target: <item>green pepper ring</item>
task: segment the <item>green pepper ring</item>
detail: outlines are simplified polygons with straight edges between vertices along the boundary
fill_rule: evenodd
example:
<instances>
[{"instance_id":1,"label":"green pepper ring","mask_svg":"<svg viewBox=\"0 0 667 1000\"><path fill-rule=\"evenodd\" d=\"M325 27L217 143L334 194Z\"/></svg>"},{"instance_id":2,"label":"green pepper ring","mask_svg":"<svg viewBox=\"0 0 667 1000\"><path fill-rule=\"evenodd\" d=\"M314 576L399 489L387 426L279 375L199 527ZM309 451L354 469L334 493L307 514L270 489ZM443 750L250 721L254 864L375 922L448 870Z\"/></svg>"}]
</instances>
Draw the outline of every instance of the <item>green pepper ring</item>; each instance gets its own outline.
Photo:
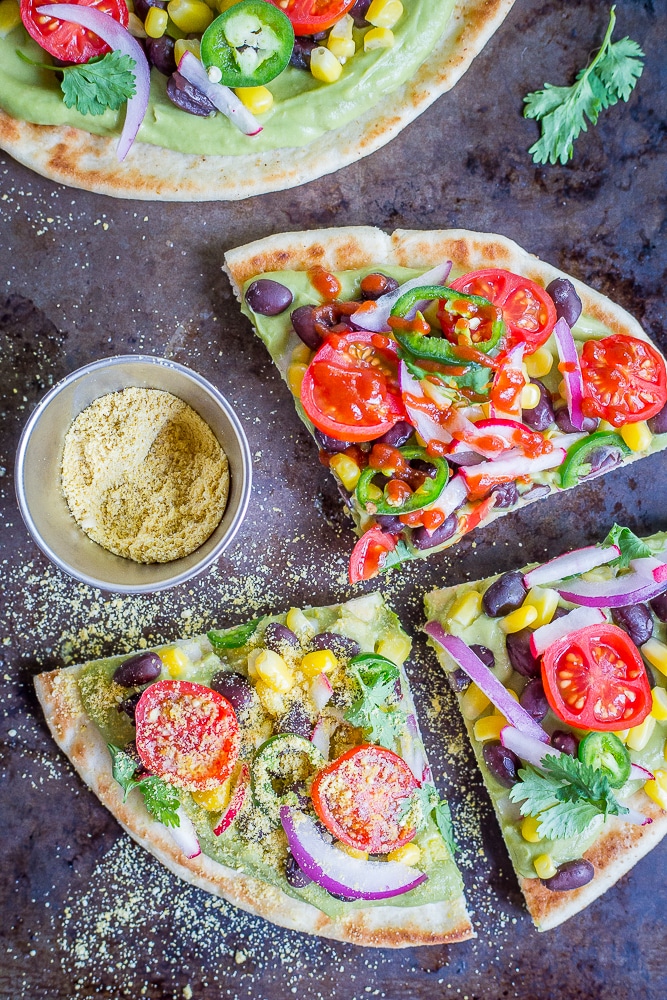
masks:
<instances>
[{"instance_id":1,"label":"green pepper ring","mask_svg":"<svg viewBox=\"0 0 667 1000\"><path fill-rule=\"evenodd\" d=\"M356 488L356 497L361 507L369 513L397 516L424 508L436 501L443 491L449 479L449 466L445 460L428 454L426 449L416 446L398 448L399 453L409 461L420 459L436 467L436 475L434 479L427 478L421 486L400 506L391 505L384 499L372 500L368 494L368 488L376 475L390 476L382 470L366 467L361 473Z\"/></svg>"},{"instance_id":2,"label":"green pepper ring","mask_svg":"<svg viewBox=\"0 0 667 1000\"><path fill-rule=\"evenodd\" d=\"M279 758L283 753L294 754L306 758L315 772L320 770L326 763L322 753L306 738L290 733L276 734L266 740L256 751L250 768L252 797L274 823L279 823L281 805L299 806L297 792L289 791L279 795L273 787L271 777L280 765Z\"/></svg>"},{"instance_id":3,"label":"green pepper ring","mask_svg":"<svg viewBox=\"0 0 667 1000\"><path fill-rule=\"evenodd\" d=\"M287 67L294 45L294 31L290 20L283 11L261 0L241 0L219 16L208 26L201 38L201 58L205 68L216 67L222 72L220 84L233 88L244 88L261 86L276 78ZM229 22L244 15L255 19L263 26L269 28L279 41L279 48L258 65L251 74L244 73L234 55L236 50L227 40L225 29Z\"/></svg>"},{"instance_id":4,"label":"green pepper ring","mask_svg":"<svg viewBox=\"0 0 667 1000\"><path fill-rule=\"evenodd\" d=\"M630 454L631 450L625 443L620 435L614 432L600 431L596 432L577 442L568 449L565 459L560 469L560 478L561 488L565 489L574 486L590 473L586 473L582 478L580 471L587 465L586 458L590 453L598 448L608 446L619 450L623 457Z\"/></svg>"},{"instance_id":5,"label":"green pepper ring","mask_svg":"<svg viewBox=\"0 0 667 1000\"><path fill-rule=\"evenodd\" d=\"M630 754L618 736L612 732L595 731L588 734L581 742L578 749L578 758L584 764L603 772L612 788L619 788L623 786L630 776L631 764Z\"/></svg>"}]
</instances>

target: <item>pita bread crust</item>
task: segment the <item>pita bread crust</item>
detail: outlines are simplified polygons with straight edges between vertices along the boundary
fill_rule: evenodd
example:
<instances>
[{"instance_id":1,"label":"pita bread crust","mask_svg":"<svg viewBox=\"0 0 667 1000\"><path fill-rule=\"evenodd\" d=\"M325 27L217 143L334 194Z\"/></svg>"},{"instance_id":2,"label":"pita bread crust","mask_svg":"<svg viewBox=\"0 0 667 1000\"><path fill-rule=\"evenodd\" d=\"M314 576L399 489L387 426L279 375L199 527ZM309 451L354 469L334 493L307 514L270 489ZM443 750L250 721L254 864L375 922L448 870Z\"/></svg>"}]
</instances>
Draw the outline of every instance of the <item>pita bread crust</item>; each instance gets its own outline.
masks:
<instances>
[{"instance_id":1,"label":"pita bread crust","mask_svg":"<svg viewBox=\"0 0 667 1000\"><path fill-rule=\"evenodd\" d=\"M459 942L474 936L462 893L457 899L410 908L386 906L352 911L346 917L331 918L310 904L296 899L257 879L222 865L203 854L194 859L186 859L162 825L151 818L145 809L140 795L134 793L124 804L121 788L112 777L110 756L99 728L86 716L76 681L82 666L75 666L40 674L34 678L37 695L52 735L81 777L134 840L152 854L173 873L189 883L223 898L242 909L287 928L360 945L395 948Z\"/></svg>"},{"instance_id":2,"label":"pita bread crust","mask_svg":"<svg viewBox=\"0 0 667 1000\"><path fill-rule=\"evenodd\" d=\"M52 180L79 188L122 198L183 201L235 200L299 185L350 164L382 147L431 105L441 95L453 87L507 16L515 0L457 0L445 34L412 79L350 124L325 134L310 145L237 156L210 156L185 154L140 142L135 143L126 160L119 165L115 152L117 137L96 136L68 126L43 126L17 120L0 110L0 145L20 162Z\"/></svg>"}]
</instances>

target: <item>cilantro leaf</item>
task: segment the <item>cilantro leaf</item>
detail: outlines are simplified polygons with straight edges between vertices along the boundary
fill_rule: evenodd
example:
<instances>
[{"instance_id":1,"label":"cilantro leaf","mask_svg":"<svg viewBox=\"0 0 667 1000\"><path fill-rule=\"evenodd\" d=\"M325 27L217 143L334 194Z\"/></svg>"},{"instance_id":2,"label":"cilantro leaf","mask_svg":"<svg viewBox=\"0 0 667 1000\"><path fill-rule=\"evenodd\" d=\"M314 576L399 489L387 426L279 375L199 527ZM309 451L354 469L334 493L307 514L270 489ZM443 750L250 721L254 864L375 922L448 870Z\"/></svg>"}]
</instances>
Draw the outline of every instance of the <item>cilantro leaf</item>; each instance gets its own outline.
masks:
<instances>
[{"instance_id":1,"label":"cilantro leaf","mask_svg":"<svg viewBox=\"0 0 667 1000\"><path fill-rule=\"evenodd\" d=\"M394 566L399 565L403 562L412 558L412 555L408 546L403 540L399 540L395 548L391 551L387 552L382 565L382 569L386 570Z\"/></svg>"},{"instance_id":2,"label":"cilantro leaf","mask_svg":"<svg viewBox=\"0 0 667 1000\"><path fill-rule=\"evenodd\" d=\"M132 755L112 744L107 744L112 760L112 773L114 778L124 790L124 802L133 788L138 788L143 797L146 808L151 816L168 827L180 827L180 821L177 811L180 804L180 798L176 789L162 780L158 776L152 775L136 778L135 774L139 769L139 765Z\"/></svg>"},{"instance_id":3,"label":"cilantro leaf","mask_svg":"<svg viewBox=\"0 0 667 1000\"><path fill-rule=\"evenodd\" d=\"M617 559L612 561L612 565L616 564L621 568L627 567L631 560L651 556L652 552L648 545L628 528L615 523L605 539L602 545L617 545L620 550L620 555Z\"/></svg>"},{"instance_id":4,"label":"cilantro leaf","mask_svg":"<svg viewBox=\"0 0 667 1000\"><path fill-rule=\"evenodd\" d=\"M235 628L224 630L212 630L207 633L207 637L215 649L235 649L244 646L254 634L263 618L259 617L247 622Z\"/></svg>"},{"instance_id":5,"label":"cilantro leaf","mask_svg":"<svg viewBox=\"0 0 667 1000\"><path fill-rule=\"evenodd\" d=\"M418 830L424 829L431 817L434 823L453 858L458 850L458 846L454 837L451 812L449 805L446 800L440 799L436 789L433 785L424 783L415 792L419 803L421 815L421 821L418 826ZM413 798L406 803L399 818L401 819L411 810Z\"/></svg>"},{"instance_id":6,"label":"cilantro leaf","mask_svg":"<svg viewBox=\"0 0 667 1000\"><path fill-rule=\"evenodd\" d=\"M351 659L350 667L361 691L361 695L345 713L345 719L352 725L362 729L365 739L389 749L394 749L398 735L406 727L406 714L395 706L397 698L396 685L400 678L400 672L397 666L390 661L378 655L367 654Z\"/></svg>"},{"instance_id":7,"label":"cilantro leaf","mask_svg":"<svg viewBox=\"0 0 667 1000\"><path fill-rule=\"evenodd\" d=\"M136 92L136 82L133 70L136 64L131 56L113 50L102 57L93 57L88 62L65 68L61 83L65 105L69 108L75 107L81 114L102 115L106 109L117 110Z\"/></svg>"},{"instance_id":8,"label":"cilantro leaf","mask_svg":"<svg viewBox=\"0 0 667 1000\"><path fill-rule=\"evenodd\" d=\"M572 158L574 142L582 131L587 131L588 123L596 125L600 111L614 105L620 100L628 100L643 70L643 52L637 43L627 37L615 43L610 42L616 21L615 5L611 7L608 27L602 45L591 63L577 74L575 82L572 86L555 86L546 82L543 90L530 93L524 98L524 116L541 122L541 137L529 150L535 163L566 163Z\"/></svg>"},{"instance_id":9,"label":"cilantro leaf","mask_svg":"<svg viewBox=\"0 0 667 1000\"><path fill-rule=\"evenodd\" d=\"M478 395L486 395L490 386L492 375L491 369L474 362L466 362L466 370L460 375L452 375L437 371L438 377L442 379L444 386L458 390L465 387L470 388ZM411 375L419 381L423 380L433 373L421 367L413 357L403 348L399 346L398 355L404 362Z\"/></svg>"}]
</instances>

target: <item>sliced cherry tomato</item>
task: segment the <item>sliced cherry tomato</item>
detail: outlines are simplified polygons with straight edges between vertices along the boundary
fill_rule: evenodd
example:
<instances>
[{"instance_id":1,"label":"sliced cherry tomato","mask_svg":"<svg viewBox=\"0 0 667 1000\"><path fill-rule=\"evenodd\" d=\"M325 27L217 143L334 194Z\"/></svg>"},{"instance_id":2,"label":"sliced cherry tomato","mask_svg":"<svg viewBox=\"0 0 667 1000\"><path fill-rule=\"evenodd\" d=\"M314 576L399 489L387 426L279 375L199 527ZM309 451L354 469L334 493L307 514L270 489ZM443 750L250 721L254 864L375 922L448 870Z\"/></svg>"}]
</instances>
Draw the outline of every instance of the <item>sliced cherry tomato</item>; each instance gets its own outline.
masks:
<instances>
[{"instance_id":1,"label":"sliced cherry tomato","mask_svg":"<svg viewBox=\"0 0 667 1000\"><path fill-rule=\"evenodd\" d=\"M365 532L355 545L350 557L349 572L350 583L354 584L374 577L381 571L385 563L387 554L396 548L397 536L382 531L379 525L375 525Z\"/></svg>"},{"instance_id":2,"label":"sliced cherry tomato","mask_svg":"<svg viewBox=\"0 0 667 1000\"><path fill-rule=\"evenodd\" d=\"M522 342L525 346L525 354L533 353L549 338L557 319L554 302L544 288L529 279L506 270L495 268L487 268L468 273L451 282L450 287L464 293L483 297L500 308L508 330L503 345L504 351L508 351ZM439 320L446 334L450 324L449 315L446 309L447 302L443 300L440 304Z\"/></svg>"},{"instance_id":3,"label":"sliced cherry tomato","mask_svg":"<svg viewBox=\"0 0 667 1000\"><path fill-rule=\"evenodd\" d=\"M406 813L406 808L419 785L407 763L394 752L376 745L366 744L350 749L318 773L312 783L311 794L314 808L319 818L329 831L344 844L365 852L385 854L406 844L414 837L416 830L414 823Z\"/></svg>"},{"instance_id":4,"label":"sliced cherry tomato","mask_svg":"<svg viewBox=\"0 0 667 1000\"><path fill-rule=\"evenodd\" d=\"M301 389L301 402L308 417L317 428L325 434L338 440L357 442L371 441L387 432L398 420L405 419L406 415L397 381L397 365L396 344L386 336L365 331L330 335L314 356L304 376Z\"/></svg>"},{"instance_id":5,"label":"sliced cherry tomato","mask_svg":"<svg viewBox=\"0 0 667 1000\"><path fill-rule=\"evenodd\" d=\"M598 341L590 340L584 344L581 360L581 367L584 384L584 398L582 407L586 416L604 418L614 426L646 420L654 416L664 407L667 400L667 381L665 363L659 353L647 342L621 334L617 334Z\"/></svg>"},{"instance_id":6,"label":"sliced cherry tomato","mask_svg":"<svg viewBox=\"0 0 667 1000\"><path fill-rule=\"evenodd\" d=\"M577 728L598 731L617 731L635 727L641 723L651 711L652 701L650 686L641 655L627 633L616 626L603 623L576 630L552 644L545 652L542 661L542 680L549 705L561 720Z\"/></svg>"},{"instance_id":7,"label":"sliced cherry tomato","mask_svg":"<svg viewBox=\"0 0 667 1000\"><path fill-rule=\"evenodd\" d=\"M175 680L164 680L153 684L144 691L136 707L136 744L138 753L147 770L179 788L203 791L220 786L232 773L239 757L239 727L233 707L224 697L213 690L200 684Z\"/></svg>"},{"instance_id":8,"label":"sliced cherry tomato","mask_svg":"<svg viewBox=\"0 0 667 1000\"><path fill-rule=\"evenodd\" d=\"M20 7L23 24L30 36L47 52L66 63L83 63L94 57L106 54L111 48L95 34L79 25L36 13L38 8L44 5L43 0L21 0ZM125 0L71 0L84 6L94 7L98 10L110 16L124 27L128 26L129 14Z\"/></svg>"},{"instance_id":9,"label":"sliced cherry tomato","mask_svg":"<svg viewBox=\"0 0 667 1000\"><path fill-rule=\"evenodd\" d=\"M288 16L291 21L296 35L312 35L330 28L348 12L354 5L357 0L268 0L275 6L279 8Z\"/></svg>"}]
</instances>

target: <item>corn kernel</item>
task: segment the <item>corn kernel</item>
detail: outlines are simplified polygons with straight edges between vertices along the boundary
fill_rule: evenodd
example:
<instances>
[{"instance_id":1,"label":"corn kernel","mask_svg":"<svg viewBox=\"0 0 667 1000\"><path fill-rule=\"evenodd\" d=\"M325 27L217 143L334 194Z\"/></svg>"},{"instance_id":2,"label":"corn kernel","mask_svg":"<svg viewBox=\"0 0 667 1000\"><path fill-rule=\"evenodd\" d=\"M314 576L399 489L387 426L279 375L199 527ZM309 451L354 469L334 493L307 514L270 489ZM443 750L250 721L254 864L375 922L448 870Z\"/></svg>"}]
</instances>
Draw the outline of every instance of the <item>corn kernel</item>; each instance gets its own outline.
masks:
<instances>
[{"instance_id":1,"label":"corn kernel","mask_svg":"<svg viewBox=\"0 0 667 1000\"><path fill-rule=\"evenodd\" d=\"M278 717L284 714L286 710L285 700L283 695L272 688L260 679L255 685L255 690L265 711L270 715L274 717Z\"/></svg>"},{"instance_id":2,"label":"corn kernel","mask_svg":"<svg viewBox=\"0 0 667 1000\"><path fill-rule=\"evenodd\" d=\"M667 646L658 639L652 638L641 646L641 650L642 654L649 663L665 676L667 676Z\"/></svg>"},{"instance_id":3,"label":"corn kernel","mask_svg":"<svg viewBox=\"0 0 667 1000\"><path fill-rule=\"evenodd\" d=\"M273 105L274 101L273 95L269 89L264 86L236 88L235 92L246 108L254 115L260 115L268 112Z\"/></svg>"},{"instance_id":4,"label":"corn kernel","mask_svg":"<svg viewBox=\"0 0 667 1000\"><path fill-rule=\"evenodd\" d=\"M536 608L531 605L523 605L500 620L500 626L506 634L518 632L534 623L538 617L538 612Z\"/></svg>"},{"instance_id":5,"label":"corn kernel","mask_svg":"<svg viewBox=\"0 0 667 1000\"><path fill-rule=\"evenodd\" d=\"M644 790L649 797L663 810L667 810L667 771L662 769L654 771L654 778L646 782L644 786Z\"/></svg>"},{"instance_id":6,"label":"corn kernel","mask_svg":"<svg viewBox=\"0 0 667 1000\"><path fill-rule=\"evenodd\" d=\"M476 590L472 590L459 596L453 603L448 613L448 619L465 627L469 627L473 622L480 615L482 606L482 598L480 593Z\"/></svg>"},{"instance_id":7,"label":"corn kernel","mask_svg":"<svg viewBox=\"0 0 667 1000\"><path fill-rule=\"evenodd\" d=\"M521 391L520 400L522 409L534 409L540 403L541 395L539 387L531 383L527 383Z\"/></svg>"},{"instance_id":8,"label":"corn kernel","mask_svg":"<svg viewBox=\"0 0 667 1000\"><path fill-rule=\"evenodd\" d=\"M330 650L327 649L323 650L317 650L306 654L301 661L301 669L307 677L313 678L323 672L328 673L332 671L337 665L337 661L334 653Z\"/></svg>"},{"instance_id":9,"label":"corn kernel","mask_svg":"<svg viewBox=\"0 0 667 1000\"><path fill-rule=\"evenodd\" d=\"M627 739L626 744L631 750L640 751L644 749L648 743L653 733L656 724L656 720L652 715L648 715L640 725L632 728Z\"/></svg>"},{"instance_id":10,"label":"corn kernel","mask_svg":"<svg viewBox=\"0 0 667 1000\"><path fill-rule=\"evenodd\" d=\"M200 59L200 54L201 44L199 39L176 39L174 46L174 57L177 65L179 64L181 59L187 50L190 52L198 59Z\"/></svg>"},{"instance_id":11,"label":"corn kernel","mask_svg":"<svg viewBox=\"0 0 667 1000\"><path fill-rule=\"evenodd\" d=\"M168 19L168 15L166 11L157 7L151 7L148 12L145 21L144 26L147 36L151 38L159 38L163 36L167 27Z\"/></svg>"},{"instance_id":12,"label":"corn kernel","mask_svg":"<svg viewBox=\"0 0 667 1000\"><path fill-rule=\"evenodd\" d=\"M332 83L339 79L342 72L342 65L333 53L328 49L322 46L319 46L311 51L310 69L311 73L315 79L325 83Z\"/></svg>"},{"instance_id":13,"label":"corn kernel","mask_svg":"<svg viewBox=\"0 0 667 1000\"><path fill-rule=\"evenodd\" d=\"M361 474L361 470L355 461L351 458L343 453L338 453L330 459L329 466L333 469L345 488L351 492L355 489Z\"/></svg>"},{"instance_id":14,"label":"corn kernel","mask_svg":"<svg viewBox=\"0 0 667 1000\"><path fill-rule=\"evenodd\" d=\"M134 12L130 12L127 29L132 36L136 38L146 38L147 34L145 30L144 24L138 16ZM0 12L2 5L0 2Z\"/></svg>"},{"instance_id":15,"label":"corn kernel","mask_svg":"<svg viewBox=\"0 0 667 1000\"><path fill-rule=\"evenodd\" d=\"M403 6L400 0L372 0L365 17L368 22L376 27L385 28L393 28L402 16L403 12Z\"/></svg>"},{"instance_id":16,"label":"corn kernel","mask_svg":"<svg viewBox=\"0 0 667 1000\"><path fill-rule=\"evenodd\" d=\"M535 629L551 622L558 606L559 595L557 591L549 588L532 587L529 591L523 603L523 607L533 607L537 613L537 617L532 624Z\"/></svg>"},{"instance_id":17,"label":"corn kernel","mask_svg":"<svg viewBox=\"0 0 667 1000\"><path fill-rule=\"evenodd\" d=\"M629 448L635 452L639 452L647 450L650 446L653 436L646 421L640 421L623 425L620 429L621 436Z\"/></svg>"},{"instance_id":18,"label":"corn kernel","mask_svg":"<svg viewBox=\"0 0 667 1000\"><path fill-rule=\"evenodd\" d=\"M290 364L287 371L287 383L294 396L300 397L302 384L307 368L307 366L303 364Z\"/></svg>"},{"instance_id":19,"label":"corn kernel","mask_svg":"<svg viewBox=\"0 0 667 1000\"><path fill-rule=\"evenodd\" d=\"M667 689L656 687L651 691L652 695L653 707L650 715L658 721L667 721Z\"/></svg>"},{"instance_id":20,"label":"corn kernel","mask_svg":"<svg viewBox=\"0 0 667 1000\"><path fill-rule=\"evenodd\" d=\"M159 656L172 679L177 679L184 676L190 664L188 656L178 647L170 647L159 652Z\"/></svg>"},{"instance_id":21,"label":"corn kernel","mask_svg":"<svg viewBox=\"0 0 667 1000\"><path fill-rule=\"evenodd\" d=\"M299 342L292 352L291 357L291 361L295 363L309 364L313 353L305 343Z\"/></svg>"},{"instance_id":22,"label":"corn kernel","mask_svg":"<svg viewBox=\"0 0 667 1000\"><path fill-rule=\"evenodd\" d=\"M307 640L313 637L314 633L314 628L309 620L299 608L293 607L288 612L286 616L286 624L289 629L294 632L301 641Z\"/></svg>"},{"instance_id":23,"label":"corn kernel","mask_svg":"<svg viewBox=\"0 0 667 1000\"><path fill-rule=\"evenodd\" d=\"M346 844L340 841L336 841L334 845L335 848L353 858L361 860L368 860L369 855L368 852L363 851Z\"/></svg>"},{"instance_id":24,"label":"corn kernel","mask_svg":"<svg viewBox=\"0 0 667 1000\"><path fill-rule=\"evenodd\" d=\"M364 37L364 51L393 47L395 39L393 33L389 28L379 27L375 27L368 30Z\"/></svg>"},{"instance_id":25,"label":"corn kernel","mask_svg":"<svg viewBox=\"0 0 667 1000\"><path fill-rule=\"evenodd\" d=\"M0 37L5 37L12 31L22 23L19 4L14 0L1 0L0 5Z\"/></svg>"},{"instance_id":26,"label":"corn kernel","mask_svg":"<svg viewBox=\"0 0 667 1000\"><path fill-rule=\"evenodd\" d=\"M469 721L477 719L479 715L488 708L490 701L477 685L471 683L461 697L461 711L464 718Z\"/></svg>"},{"instance_id":27,"label":"corn kernel","mask_svg":"<svg viewBox=\"0 0 667 1000\"><path fill-rule=\"evenodd\" d=\"M214 15L210 8L201 0L170 0L167 6L167 11L170 18L179 29L187 33L203 33L213 20Z\"/></svg>"},{"instance_id":28,"label":"corn kernel","mask_svg":"<svg viewBox=\"0 0 667 1000\"><path fill-rule=\"evenodd\" d=\"M538 832L539 823L539 819L532 816L528 816L523 819L521 826L521 834L524 840L530 843L538 843L543 839Z\"/></svg>"},{"instance_id":29,"label":"corn kernel","mask_svg":"<svg viewBox=\"0 0 667 1000\"><path fill-rule=\"evenodd\" d=\"M346 38L336 37L330 34L327 43L327 48L341 63L354 56L356 49L354 38Z\"/></svg>"},{"instance_id":30,"label":"corn kernel","mask_svg":"<svg viewBox=\"0 0 667 1000\"><path fill-rule=\"evenodd\" d=\"M294 684L294 674L281 655L270 649L261 649L254 661L254 667L261 681L277 692L283 694L290 690Z\"/></svg>"},{"instance_id":31,"label":"corn kernel","mask_svg":"<svg viewBox=\"0 0 667 1000\"><path fill-rule=\"evenodd\" d=\"M548 374L553 366L554 358L550 350L545 347L540 347L539 349L526 357L524 363L527 374L529 378L540 378Z\"/></svg>"},{"instance_id":32,"label":"corn kernel","mask_svg":"<svg viewBox=\"0 0 667 1000\"><path fill-rule=\"evenodd\" d=\"M548 854L543 854L538 856L534 860L534 867L537 874L540 879L548 879L552 877L556 874L557 870L550 855Z\"/></svg>"},{"instance_id":33,"label":"corn kernel","mask_svg":"<svg viewBox=\"0 0 667 1000\"><path fill-rule=\"evenodd\" d=\"M419 864L421 857L421 851L418 845L411 842L400 847L388 853L387 858L390 861L397 861L407 865L412 866Z\"/></svg>"},{"instance_id":34,"label":"corn kernel","mask_svg":"<svg viewBox=\"0 0 667 1000\"><path fill-rule=\"evenodd\" d=\"M207 811L216 812L221 812L229 803L231 795L231 780L229 779L221 785L208 791L192 791L191 794L194 801Z\"/></svg>"},{"instance_id":35,"label":"corn kernel","mask_svg":"<svg viewBox=\"0 0 667 1000\"><path fill-rule=\"evenodd\" d=\"M475 723L473 729L473 735L478 742L497 741L500 739L500 732L507 724L506 718L498 714L491 714L478 719Z\"/></svg>"},{"instance_id":36,"label":"corn kernel","mask_svg":"<svg viewBox=\"0 0 667 1000\"><path fill-rule=\"evenodd\" d=\"M403 664L410 654L411 648L411 642L408 636L403 633L396 634L382 638L376 643L375 652L385 657L399 666Z\"/></svg>"}]
</instances>

